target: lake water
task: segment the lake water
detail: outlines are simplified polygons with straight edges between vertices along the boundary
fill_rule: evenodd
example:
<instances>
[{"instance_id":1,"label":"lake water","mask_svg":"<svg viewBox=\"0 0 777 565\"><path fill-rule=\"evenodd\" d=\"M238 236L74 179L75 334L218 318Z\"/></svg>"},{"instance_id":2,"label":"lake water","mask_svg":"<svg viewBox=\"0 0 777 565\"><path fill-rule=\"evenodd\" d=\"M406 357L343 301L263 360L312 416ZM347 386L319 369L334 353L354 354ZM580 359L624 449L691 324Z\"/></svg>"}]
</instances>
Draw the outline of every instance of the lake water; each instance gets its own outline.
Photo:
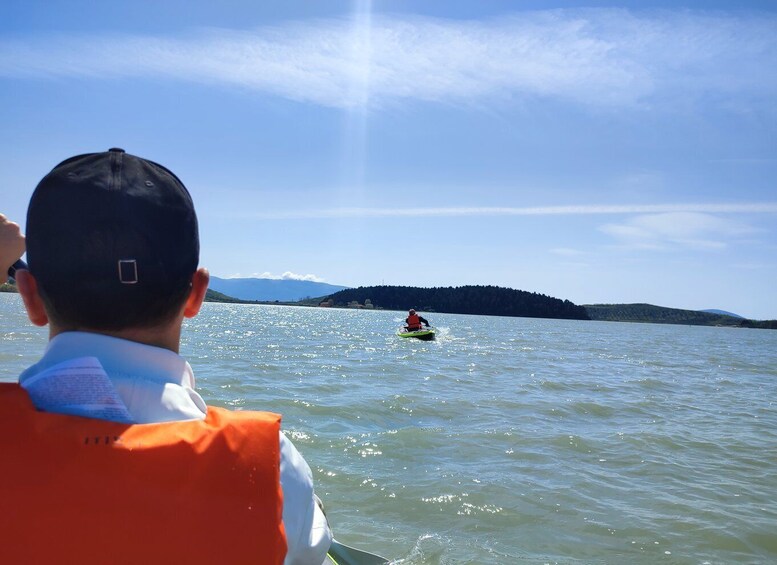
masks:
<instances>
[{"instance_id":1,"label":"lake water","mask_svg":"<svg viewBox=\"0 0 777 565\"><path fill-rule=\"evenodd\" d=\"M424 314L440 332L435 342L400 339L394 333L405 313L244 305L206 304L201 315L185 324L181 353L191 361L201 394L211 404L247 409L269 409L283 413L285 430L309 462L338 540L382 554L404 564L472 563L681 564L776 563L777 554L777 331L433 314ZM38 359L46 341L46 331L28 326L18 296L0 294L0 380L14 380L21 370Z\"/></svg>"}]
</instances>

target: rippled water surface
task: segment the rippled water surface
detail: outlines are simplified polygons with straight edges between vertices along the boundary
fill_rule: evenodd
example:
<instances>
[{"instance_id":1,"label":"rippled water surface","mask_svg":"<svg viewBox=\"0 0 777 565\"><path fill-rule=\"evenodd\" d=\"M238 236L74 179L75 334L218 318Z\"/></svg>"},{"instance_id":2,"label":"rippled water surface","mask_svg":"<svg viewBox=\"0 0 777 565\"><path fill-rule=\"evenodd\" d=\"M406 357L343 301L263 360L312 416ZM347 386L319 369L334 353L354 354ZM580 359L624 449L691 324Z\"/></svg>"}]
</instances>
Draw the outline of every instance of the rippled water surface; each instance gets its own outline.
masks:
<instances>
[{"instance_id":1,"label":"rippled water surface","mask_svg":"<svg viewBox=\"0 0 777 565\"><path fill-rule=\"evenodd\" d=\"M330 520L340 541L386 555L404 564L465 563L657 563L700 564L777 562L777 343L776 331L424 314L440 330L437 342L423 342L395 337L403 313L265 306L206 304L202 314L185 325L182 352L192 363L200 391L208 403L246 409L269 409L283 413L285 429L311 465ZM17 296L0 294L0 380L12 380L39 357L47 332L29 327Z\"/></svg>"}]
</instances>

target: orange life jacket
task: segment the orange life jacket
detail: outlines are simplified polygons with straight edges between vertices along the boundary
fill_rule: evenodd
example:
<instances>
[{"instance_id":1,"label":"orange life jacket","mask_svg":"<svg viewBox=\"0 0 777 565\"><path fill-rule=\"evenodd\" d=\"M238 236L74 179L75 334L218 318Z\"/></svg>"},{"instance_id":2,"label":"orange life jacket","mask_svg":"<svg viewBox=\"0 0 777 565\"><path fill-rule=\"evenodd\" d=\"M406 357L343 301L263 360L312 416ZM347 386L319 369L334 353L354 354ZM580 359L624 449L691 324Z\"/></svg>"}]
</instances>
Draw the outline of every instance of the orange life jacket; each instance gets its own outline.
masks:
<instances>
[{"instance_id":1,"label":"orange life jacket","mask_svg":"<svg viewBox=\"0 0 777 565\"><path fill-rule=\"evenodd\" d=\"M408 330L414 331L422 328L419 316L416 314L410 314L406 320Z\"/></svg>"},{"instance_id":2,"label":"orange life jacket","mask_svg":"<svg viewBox=\"0 0 777 565\"><path fill-rule=\"evenodd\" d=\"M0 385L0 563L36 564L78 563L83 564L129 564L282 563L286 552L280 481L279 415L259 412L234 412L209 406L206 420L134 425L36 411L26 392L17 383Z\"/></svg>"}]
</instances>

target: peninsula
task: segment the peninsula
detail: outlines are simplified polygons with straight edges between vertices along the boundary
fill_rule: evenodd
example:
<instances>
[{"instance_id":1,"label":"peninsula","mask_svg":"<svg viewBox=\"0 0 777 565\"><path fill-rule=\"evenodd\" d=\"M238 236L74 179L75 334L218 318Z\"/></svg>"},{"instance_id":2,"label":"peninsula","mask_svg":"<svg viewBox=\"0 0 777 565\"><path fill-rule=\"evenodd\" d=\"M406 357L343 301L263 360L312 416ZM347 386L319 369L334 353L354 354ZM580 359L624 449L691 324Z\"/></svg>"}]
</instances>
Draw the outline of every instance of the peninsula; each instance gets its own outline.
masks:
<instances>
[{"instance_id":1,"label":"peninsula","mask_svg":"<svg viewBox=\"0 0 777 565\"><path fill-rule=\"evenodd\" d=\"M406 310L410 308L426 312L437 312L500 316L586 320L590 319L584 307L576 305L569 301L551 297L541 294L495 286L479 286L471 285L458 287L439 287L427 288L404 286L375 286L344 289L324 298L334 306L346 306L350 303L364 303L368 301L376 308L395 310Z\"/></svg>"}]
</instances>

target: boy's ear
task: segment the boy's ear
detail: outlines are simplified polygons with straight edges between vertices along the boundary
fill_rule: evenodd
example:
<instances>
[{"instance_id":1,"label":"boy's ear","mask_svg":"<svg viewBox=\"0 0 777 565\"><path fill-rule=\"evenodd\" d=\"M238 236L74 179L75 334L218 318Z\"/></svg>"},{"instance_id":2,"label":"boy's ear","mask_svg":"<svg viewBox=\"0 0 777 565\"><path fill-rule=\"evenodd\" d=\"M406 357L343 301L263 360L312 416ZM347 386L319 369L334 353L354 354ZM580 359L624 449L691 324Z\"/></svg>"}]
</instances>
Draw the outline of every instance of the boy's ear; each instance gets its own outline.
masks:
<instances>
[{"instance_id":1,"label":"boy's ear","mask_svg":"<svg viewBox=\"0 0 777 565\"><path fill-rule=\"evenodd\" d=\"M184 308L184 317L191 318L197 315L202 305L208 288L209 280L209 273L206 268L200 267L195 273L192 279L192 288Z\"/></svg>"},{"instance_id":2,"label":"boy's ear","mask_svg":"<svg viewBox=\"0 0 777 565\"><path fill-rule=\"evenodd\" d=\"M15 277L17 288L23 300L28 317L33 324L39 326L44 326L48 323L49 319L44 307L43 301L39 294L37 282L33 275L28 270L17 270Z\"/></svg>"}]
</instances>

